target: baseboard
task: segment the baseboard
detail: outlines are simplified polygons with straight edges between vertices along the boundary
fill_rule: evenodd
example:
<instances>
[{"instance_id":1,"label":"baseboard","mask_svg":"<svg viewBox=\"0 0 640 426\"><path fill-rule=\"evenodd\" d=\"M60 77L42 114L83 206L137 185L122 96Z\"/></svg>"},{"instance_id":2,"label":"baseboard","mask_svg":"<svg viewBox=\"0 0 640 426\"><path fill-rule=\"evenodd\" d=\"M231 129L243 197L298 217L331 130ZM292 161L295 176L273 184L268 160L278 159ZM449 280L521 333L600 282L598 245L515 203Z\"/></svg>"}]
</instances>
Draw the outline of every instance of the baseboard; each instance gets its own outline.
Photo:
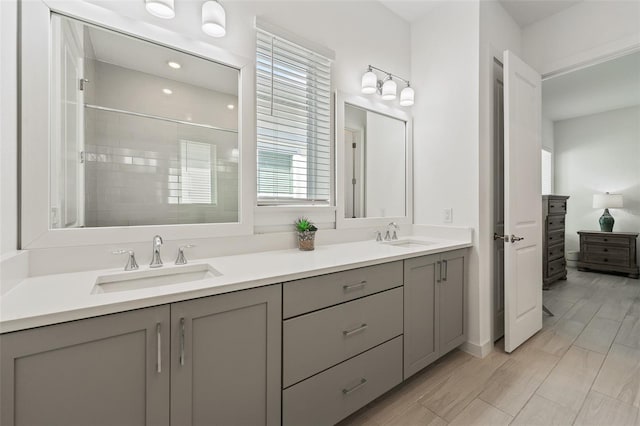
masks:
<instances>
[{"instance_id":1,"label":"baseboard","mask_svg":"<svg viewBox=\"0 0 640 426\"><path fill-rule=\"evenodd\" d=\"M475 357L479 358L483 358L493 351L493 345L491 341L489 341L481 345L480 345L467 341L460 346L459 349Z\"/></svg>"}]
</instances>

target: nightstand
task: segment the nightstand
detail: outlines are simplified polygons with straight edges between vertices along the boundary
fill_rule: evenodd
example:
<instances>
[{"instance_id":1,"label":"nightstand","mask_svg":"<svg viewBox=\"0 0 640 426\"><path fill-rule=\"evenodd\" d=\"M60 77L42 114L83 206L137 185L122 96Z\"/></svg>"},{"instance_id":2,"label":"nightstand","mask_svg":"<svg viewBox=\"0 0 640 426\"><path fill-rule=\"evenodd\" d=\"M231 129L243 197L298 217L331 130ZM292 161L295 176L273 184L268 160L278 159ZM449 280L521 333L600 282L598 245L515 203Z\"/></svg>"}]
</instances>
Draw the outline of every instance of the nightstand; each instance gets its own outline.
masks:
<instances>
[{"instance_id":1,"label":"nightstand","mask_svg":"<svg viewBox=\"0 0 640 426\"><path fill-rule=\"evenodd\" d=\"M640 275L639 268L637 262L637 247L636 242L639 234L632 232L611 232L589 231L579 231L580 241L580 254L578 264L578 270L591 270L603 272L612 272L626 274L632 278L638 279Z\"/></svg>"}]
</instances>

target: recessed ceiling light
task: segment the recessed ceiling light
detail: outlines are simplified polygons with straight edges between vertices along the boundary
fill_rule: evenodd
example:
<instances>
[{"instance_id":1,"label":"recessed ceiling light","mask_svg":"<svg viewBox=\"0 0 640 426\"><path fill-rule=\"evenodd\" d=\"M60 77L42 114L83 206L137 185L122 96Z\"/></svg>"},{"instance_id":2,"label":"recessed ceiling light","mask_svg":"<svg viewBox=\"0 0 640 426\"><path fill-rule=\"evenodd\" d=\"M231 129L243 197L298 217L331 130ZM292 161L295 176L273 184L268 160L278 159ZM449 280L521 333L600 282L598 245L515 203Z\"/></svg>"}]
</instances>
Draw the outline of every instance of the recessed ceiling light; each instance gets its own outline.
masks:
<instances>
[{"instance_id":1,"label":"recessed ceiling light","mask_svg":"<svg viewBox=\"0 0 640 426\"><path fill-rule=\"evenodd\" d=\"M173 68L174 69L179 69L181 68L181 64L177 63L179 62L172 61L168 61L167 63L169 67Z\"/></svg>"},{"instance_id":2,"label":"recessed ceiling light","mask_svg":"<svg viewBox=\"0 0 640 426\"><path fill-rule=\"evenodd\" d=\"M171 89L165 88L161 90L163 91L162 92L167 95L171 95L173 93Z\"/></svg>"},{"instance_id":3,"label":"recessed ceiling light","mask_svg":"<svg viewBox=\"0 0 640 426\"><path fill-rule=\"evenodd\" d=\"M228 104L227 107L229 110L233 110L235 107L235 105L233 104Z\"/></svg>"},{"instance_id":4,"label":"recessed ceiling light","mask_svg":"<svg viewBox=\"0 0 640 426\"><path fill-rule=\"evenodd\" d=\"M174 0L145 0L146 10L151 14L157 17L164 19L170 19L175 16L174 5Z\"/></svg>"}]
</instances>

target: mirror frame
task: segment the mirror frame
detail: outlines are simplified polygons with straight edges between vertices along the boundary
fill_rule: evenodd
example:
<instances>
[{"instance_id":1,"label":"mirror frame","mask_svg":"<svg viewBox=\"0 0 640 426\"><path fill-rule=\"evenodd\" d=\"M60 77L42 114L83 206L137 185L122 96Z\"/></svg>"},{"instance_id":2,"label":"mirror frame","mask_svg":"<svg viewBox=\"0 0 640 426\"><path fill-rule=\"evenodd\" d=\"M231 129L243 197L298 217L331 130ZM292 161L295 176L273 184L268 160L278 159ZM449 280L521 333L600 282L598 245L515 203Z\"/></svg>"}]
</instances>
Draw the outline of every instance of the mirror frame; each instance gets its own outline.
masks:
<instances>
[{"instance_id":1,"label":"mirror frame","mask_svg":"<svg viewBox=\"0 0 640 426\"><path fill-rule=\"evenodd\" d=\"M400 225L411 225L413 221L413 141L412 118L409 113L392 104L386 103L375 97L367 97L360 95L352 95L339 91L335 91L335 116L336 184L335 188L336 198L336 229L375 227L385 227L392 221ZM351 218L345 218L344 184L345 180L345 159L343 154L345 147L344 133L345 117L345 104L349 104L359 108L406 122L405 136L405 216Z\"/></svg>"},{"instance_id":2,"label":"mirror frame","mask_svg":"<svg viewBox=\"0 0 640 426\"><path fill-rule=\"evenodd\" d=\"M230 53L210 44L197 41L145 22L139 22L86 2L71 2L64 0L38 0L22 2L21 22L20 95L19 115L20 145L20 249L27 249L105 244L118 244L148 241L156 233L169 240L177 240L244 235L253 234L253 201L255 197L255 156L250 154L255 151L255 70L254 61ZM50 69L51 43L51 16L52 12L209 60L234 68L239 71L238 82L238 143L239 155L238 222L120 227L50 229L49 207L50 93L50 72L41 72Z\"/></svg>"}]
</instances>

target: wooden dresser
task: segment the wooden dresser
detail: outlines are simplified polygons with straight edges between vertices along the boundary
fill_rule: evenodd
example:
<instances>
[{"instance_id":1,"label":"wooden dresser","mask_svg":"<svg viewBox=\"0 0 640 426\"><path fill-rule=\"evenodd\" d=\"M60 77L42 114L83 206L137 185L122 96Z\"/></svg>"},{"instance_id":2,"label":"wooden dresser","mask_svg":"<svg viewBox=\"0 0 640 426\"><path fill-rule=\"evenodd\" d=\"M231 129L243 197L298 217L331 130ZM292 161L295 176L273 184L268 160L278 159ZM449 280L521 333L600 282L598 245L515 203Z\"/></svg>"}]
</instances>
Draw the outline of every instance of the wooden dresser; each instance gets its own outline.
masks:
<instances>
[{"instance_id":1,"label":"wooden dresser","mask_svg":"<svg viewBox=\"0 0 640 426\"><path fill-rule=\"evenodd\" d=\"M638 279L640 275L637 260L637 238L639 234L634 232L611 232L589 231L579 231L580 243L580 252L578 264L578 270L591 270L603 272L611 272L627 274L632 278Z\"/></svg>"},{"instance_id":2,"label":"wooden dresser","mask_svg":"<svg viewBox=\"0 0 640 426\"><path fill-rule=\"evenodd\" d=\"M567 210L567 200L570 196L554 195L542 195L543 221L543 288L547 288L553 282L566 279L567 274L565 254L565 218Z\"/></svg>"}]
</instances>

